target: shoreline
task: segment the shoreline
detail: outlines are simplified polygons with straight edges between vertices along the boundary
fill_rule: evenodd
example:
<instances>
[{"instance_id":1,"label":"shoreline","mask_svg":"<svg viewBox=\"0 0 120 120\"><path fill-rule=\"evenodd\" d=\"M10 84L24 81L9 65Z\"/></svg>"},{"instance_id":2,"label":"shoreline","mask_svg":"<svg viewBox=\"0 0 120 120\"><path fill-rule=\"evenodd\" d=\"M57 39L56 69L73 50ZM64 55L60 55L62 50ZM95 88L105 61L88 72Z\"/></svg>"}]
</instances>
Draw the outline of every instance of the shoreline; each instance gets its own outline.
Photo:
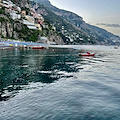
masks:
<instances>
[{"instance_id":1,"label":"shoreline","mask_svg":"<svg viewBox=\"0 0 120 120\"><path fill-rule=\"evenodd\" d=\"M32 47L43 47L47 49L49 48L58 49L65 49L63 48L69 49L73 49L78 51L87 52L120 52L120 47L118 46L110 45L112 46L100 45L54 45L43 43L37 43L29 41L27 42L23 41L9 40L10 39L6 40L0 41L0 50L4 50L9 49L19 48L32 49Z\"/></svg>"},{"instance_id":2,"label":"shoreline","mask_svg":"<svg viewBox=\"0 0 120 120\"><path fill-rule=\"evenodd\" d=\"M14 47L1 46L0 45L0 50L11 49Z\"/></svg>"}]
</instances>

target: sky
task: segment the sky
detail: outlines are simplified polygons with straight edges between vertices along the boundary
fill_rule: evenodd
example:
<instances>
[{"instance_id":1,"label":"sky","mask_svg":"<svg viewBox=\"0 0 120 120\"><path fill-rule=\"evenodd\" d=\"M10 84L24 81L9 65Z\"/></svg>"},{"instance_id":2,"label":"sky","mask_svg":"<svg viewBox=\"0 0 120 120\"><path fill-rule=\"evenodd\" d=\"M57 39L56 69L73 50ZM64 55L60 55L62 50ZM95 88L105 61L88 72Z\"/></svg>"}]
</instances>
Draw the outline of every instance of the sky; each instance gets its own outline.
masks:
<instances>
[{"instance_id":1,"label":"sky","mask_svg":"<svg viewBox=\"0 0 120 120\"><path fill-rule=\"evenodd\" d=\"M110 32L111 32L116 35L119 35L120 37L120 0L48 0L52 3L51 4L61 9L67 10L75 13L82 17L84 21L92 25L99 26L97 27L103 28Z\"/></svg>"}]
</instances>

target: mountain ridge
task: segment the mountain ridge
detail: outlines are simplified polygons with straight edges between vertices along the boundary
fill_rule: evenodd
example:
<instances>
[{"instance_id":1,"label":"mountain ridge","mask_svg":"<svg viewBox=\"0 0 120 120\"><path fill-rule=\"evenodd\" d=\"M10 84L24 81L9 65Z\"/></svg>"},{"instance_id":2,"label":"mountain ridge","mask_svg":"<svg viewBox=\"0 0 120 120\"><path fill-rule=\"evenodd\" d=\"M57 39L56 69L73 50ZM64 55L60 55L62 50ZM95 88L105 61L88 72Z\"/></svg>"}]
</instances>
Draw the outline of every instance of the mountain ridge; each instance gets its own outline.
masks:
<instances>
[{"instance_id":1,"label":"mountain ridge","mask_svg":"<svg viewBox=\"0 0 120 120\"><path fill-rule=\"evenodd\" d=\"M83 18L75 13L60 9L55 6L52 5L49 0L34 0L37 2L43 5L47 8L51 10L54 13L70 23L78 28L82 31L86 33L87 34L100 42L101 45L101 43L104 44L120 44L120 37L111 33L106 30L103 29L96 26L90 25L83 20Z\"/></svg>"}]
</instances>

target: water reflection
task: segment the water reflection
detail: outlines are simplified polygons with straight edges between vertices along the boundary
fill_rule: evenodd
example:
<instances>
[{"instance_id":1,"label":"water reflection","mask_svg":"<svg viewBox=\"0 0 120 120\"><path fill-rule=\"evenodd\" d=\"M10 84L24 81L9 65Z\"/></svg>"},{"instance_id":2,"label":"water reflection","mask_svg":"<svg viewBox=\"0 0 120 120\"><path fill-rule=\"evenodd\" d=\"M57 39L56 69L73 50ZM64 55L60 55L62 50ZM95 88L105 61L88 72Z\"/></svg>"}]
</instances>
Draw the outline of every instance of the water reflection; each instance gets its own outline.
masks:
<instances>
[{"instance_id":1,"label":"water reflection","mask_svg":"<svg viewBox=\"0 0 120 120\"><path fill-rule=\"evenodd\" d=\"M51 51L47 51L17 50L17 56L15 56L15 50L11 51L1 51L0 65L1 67L0 73L1 81L1 101L10 99L8 97L15 97L7 102L0 102L1 106L0 113L0 118L3 120L14 120L18 119L23 120L33 120L34 118L37 120L44 120L48 119L55 120L69 119L84 120L115 120L120 120L120 85L120 73L119 75L120 67L120 55L115 55L104 53L104 55L98 55L97 53L95 58L89 57L79 57L77 52L65 52ZM19 92L18 96L16 94ZM16 95L16 97L13 96Z\"/></svg>"},{"instance_id":2,"label":"water reflection","mask_svg":"<svg viewBox=\"0 0 120 120\"><path fill-rule=\"evenodd\" d=\"M14 50L10 50L0 51L0 101L7 100L8 100L9 97L12 97L21 90L23 90L25 85L27 85L32 82L33 83L39 82L43 84L48 84L60 79L61 78L68 78L73 77L73 73L78 71L79 69L75 64L79 62L79 59L77 59L78 55L76 52L65 51L61 51L41 50L42 51L34 50L28 50L12 49Z\"/></svg>"}]
</instances>

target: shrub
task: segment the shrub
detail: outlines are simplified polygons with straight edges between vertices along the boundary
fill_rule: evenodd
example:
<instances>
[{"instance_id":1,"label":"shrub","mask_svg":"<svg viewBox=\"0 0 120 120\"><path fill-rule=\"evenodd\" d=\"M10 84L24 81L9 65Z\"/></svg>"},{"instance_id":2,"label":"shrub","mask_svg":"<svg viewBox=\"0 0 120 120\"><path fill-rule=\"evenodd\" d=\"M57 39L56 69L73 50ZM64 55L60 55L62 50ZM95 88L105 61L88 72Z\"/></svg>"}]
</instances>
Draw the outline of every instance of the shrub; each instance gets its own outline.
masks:
<instances>
[{"instance_id":1,"label":"shrub","mask_svg":"<svg viewBox=\"0 0 120 120\"><path fill-rule=\"evenodd\" d=\"M0 17L0 22L2 22L7 21L4 17Z\"/></svg>"}]
</instances>

